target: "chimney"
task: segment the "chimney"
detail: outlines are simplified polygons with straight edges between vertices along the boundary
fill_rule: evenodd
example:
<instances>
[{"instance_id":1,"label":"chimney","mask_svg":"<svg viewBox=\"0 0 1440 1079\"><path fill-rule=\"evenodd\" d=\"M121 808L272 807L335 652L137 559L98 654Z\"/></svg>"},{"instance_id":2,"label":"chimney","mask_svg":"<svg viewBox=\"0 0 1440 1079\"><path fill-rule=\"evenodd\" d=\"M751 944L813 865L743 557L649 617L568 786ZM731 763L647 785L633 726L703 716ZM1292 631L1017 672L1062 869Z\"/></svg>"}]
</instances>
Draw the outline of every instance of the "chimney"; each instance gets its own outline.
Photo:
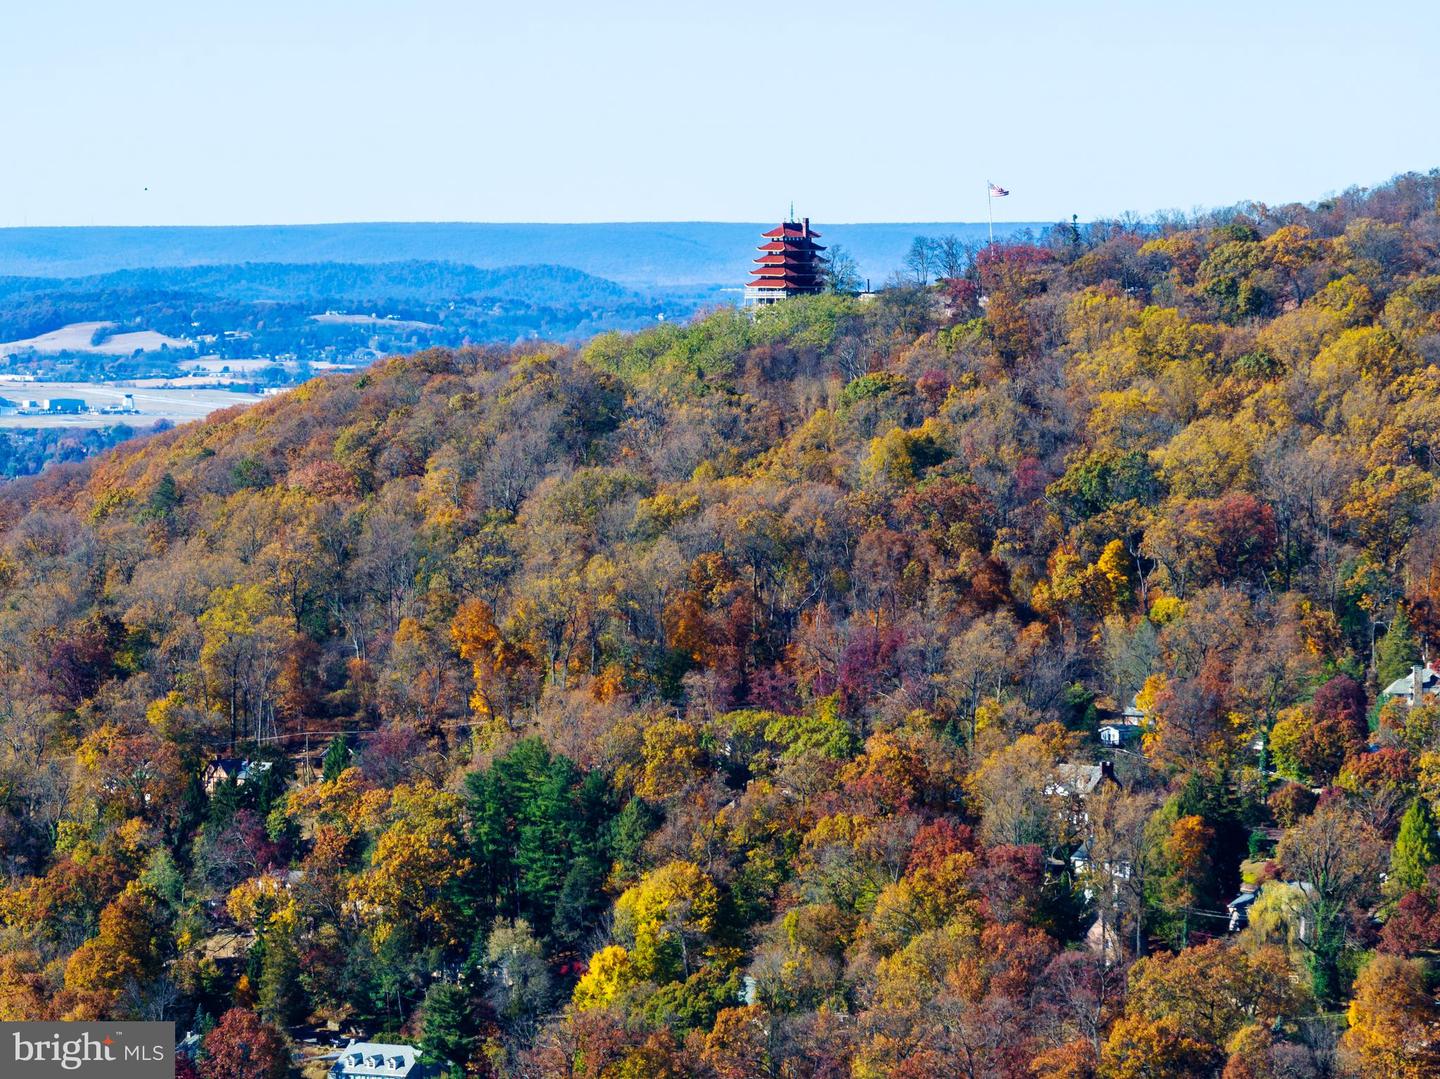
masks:
<instances>
[{"instance_id":1,"label":"chimney","mask_svg":"<svg viewBox=\"0 0 1440 1079\"><path fill-rule=\"evenodd\" d=\"M1413 665L1411 669L1411 686L1410 703L1412 707L1419 705L1422 701L1425 667L1418 665Z\"/></svg>"},{"instance_id":2,"label":"chimney","mask_svg":"<svg viewBox=\"0 0 1440 1079\"><path fill-rule=\"evenodd\" d=\"M803 236L808 239L810 235L810 226L808 217L803 218Z\"/></svg>"}]
</instances>

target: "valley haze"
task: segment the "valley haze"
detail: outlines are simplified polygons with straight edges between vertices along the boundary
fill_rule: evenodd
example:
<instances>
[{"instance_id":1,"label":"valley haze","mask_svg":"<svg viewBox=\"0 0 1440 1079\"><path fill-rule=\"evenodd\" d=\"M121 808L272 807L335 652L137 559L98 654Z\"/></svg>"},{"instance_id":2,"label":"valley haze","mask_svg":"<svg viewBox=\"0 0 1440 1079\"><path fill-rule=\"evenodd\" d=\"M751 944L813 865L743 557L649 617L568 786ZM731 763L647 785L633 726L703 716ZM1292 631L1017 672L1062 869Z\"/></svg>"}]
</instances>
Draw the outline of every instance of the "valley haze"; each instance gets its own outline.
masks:
<instances>
[{"instance_id":1,"label":"valley haze","mask_svg":"<svg viewBox=\"0 0 1440 1079\"><path fill-rule=\"evenodd\" d=\"M78 277L125 269L253 262L292 263L373 263L415 260L458 262L485 269L544 263L569 267L632 287L711 285L740 287L750 267L756 238L771 222L631 222L554 224L384 222L310 225L24 227L0 229L0 276ZM983 242L988 234L985 222L834 223L812 218L826 245L841 244L856 259L861 275L878 285L899 268L914 236L954 234L967 241ZM1046 226L1043 222L996 222L997 237Z\"/></svg>"}]
</instances>

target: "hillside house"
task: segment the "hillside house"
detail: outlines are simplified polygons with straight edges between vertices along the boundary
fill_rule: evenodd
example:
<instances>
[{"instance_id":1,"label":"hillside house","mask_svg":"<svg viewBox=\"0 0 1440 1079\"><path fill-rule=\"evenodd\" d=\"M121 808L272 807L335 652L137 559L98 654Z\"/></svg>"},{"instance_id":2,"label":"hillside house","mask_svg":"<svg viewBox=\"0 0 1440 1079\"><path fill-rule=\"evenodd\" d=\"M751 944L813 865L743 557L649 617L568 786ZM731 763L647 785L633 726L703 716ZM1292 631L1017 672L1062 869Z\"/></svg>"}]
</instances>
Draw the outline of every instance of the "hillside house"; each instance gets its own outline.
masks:
<instances>
[{"instance_id":1,"label":"hillside house","mask_svg":"<svg viewBox=\"0 0 1440 1079\"><path fill-rule=\"evenodd\" d=\"M239 787L268 771L273 766L271 761L251 761L247 759L224 757L215 759L207 765L202 780L206 794L212 794L218 786L233 779Z\"/></svg>"},{"instance_id":2,"label":"hillside house","mask_svg":"<svg viewBox=\"0 0 1440 1079\"><path fill-rule=\"evenodd\" d=\"M1227 903L1226 908L1230 916L1227 931L1231 933L1237 932L1248 924L1250 906L1259 898L1259 889L1255 887L1243 886L1241 892L1233 899Z\"/></svg>"},{"instance_id":3,"label":"hillside house","mask_svg":"<svg viewBox=\"0 0 1440 1079\"><path fill-rule=\"evenodd\" d=\"M1429 662L1424 665L1413 665L1409 674L1395 680L1382 690L1382 696L1387 700L1404 698L1408 707L1414 707L1426 698L1440 698L1440 672L1435 671Z\"/></svg>"},{"instance_id":4,"label":"hillside house","mask_svg":"<svg viewBox=\"0 0 1440 1079\"><path fill-rule=\"evenodd\" d=\"M1238 932L1248 924L1254 905L1264 896L1277 907L1282 918L1289 923L1293 941L1306 942L1310 940L1312 927L1303 902L1315 895L1315 885L1304 881L1271 880L1255 886L1243 885L1240 893L1225 905L1230 917L1227 929L1230 933Z\"/></svg>"},{"instance_id":5,"label":"hillside house","mask_svg":"<svg viewBox=\"0 0 1440 1079\"><path fill-rule=\"evenodd\" d=\"M1072 854L1070 860L1073 880L1084 883L1083 892L1086 902L1092 901L1094 897L1091 874L1098 874L1101 879L1109 878L1113 892L1118 893L1122 882L1130 879L1133 873L1133 867L1129 861L1122 860L1112 861L1106 859L1097 864L1094 859L1090 840L1086 839Z\"/></svg>"},{"instance_id":6,"label":"hillside house","mask_svg":"<svg viewBox=\"0 0 1440 1079\"><path fill-rule=\"evenodd\" d=\"M328 1074L330 1079L428 1079L438 1073L434 1068L420 1062L418 1050L410 1045L353 1041L343 1049Z\"/></svg>"},{"instance_id":7,"label":"hillside house","mask_svg":"<svg viewBox=\"0 0 1440 1079\"><path fill-rule=\"evenodd\" d=\"M1045 796L1055 799L1064 799L1068 804L1066 814L1071 825L1082 832L1088 831L1089 817L1085 807L1085 800L1107 784L1117 783L1112 763L1106 761L1095 764L1064 762L1057 765L1054 773L1044 789Z\"/></svg>"},{"instance_id":8,"label":"hillside house","mask_svg":"<svg viewBox=\"0 0 1440 1079\"><path fill-rule=\"evenodd\" d=\"M1137 726L1121 723L1108 723L1100 726L1097 730L1098 738L1103 745L1113 748L1120 748L1138 743L1142 730Z\"/></svg>"},{"instance_id":9,"label":"hillside house","mask_svg":"<svg viewBox=\"0 0 1440 1079\"><path fill-rule=\"evenodd\" d=\"M1145 715L1143 711L1138 705L1137 697L1132 695L1129 703L1121 710L1117 711L1112 708L1103 708L1099 710L1096 729L1096 734L1102 744L1112 748L1119 748L1137 743L1144 729Z\"/></svg>"},{"instance_id":10,"label":"hillside house","mask_svg":"<svg viewBox=\"0 0 1440 1079\"><path fill-rule=\"evenodd\" d=\"M1054 777L1046 788L1046 794L1058 796L1072 796L1083 799L1094 793L1104 785L1117 783L1113 766L1108 760L1095 764L1064 762L1057 765Z\"/></svg>"}]
</instances>

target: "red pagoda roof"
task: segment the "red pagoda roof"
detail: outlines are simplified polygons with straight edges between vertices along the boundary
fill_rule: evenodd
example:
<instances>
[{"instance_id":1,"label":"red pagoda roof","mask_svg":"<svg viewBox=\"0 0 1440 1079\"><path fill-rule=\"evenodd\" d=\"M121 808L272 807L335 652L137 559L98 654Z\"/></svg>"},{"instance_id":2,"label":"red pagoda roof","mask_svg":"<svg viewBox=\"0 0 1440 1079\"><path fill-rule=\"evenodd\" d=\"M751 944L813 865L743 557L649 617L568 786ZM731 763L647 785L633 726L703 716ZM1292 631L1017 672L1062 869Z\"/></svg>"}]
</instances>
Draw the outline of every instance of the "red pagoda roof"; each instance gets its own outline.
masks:
<instances>
[{"instance_id":1,"label":"red pagoda roof","mask_svg":"<svg viewBox=\"0 0 1440 1079\"><path fill-rule=\"evenodd\" d=\"M752 261L758 263L772 265L786 264L801 265L811 265L814 260L803 253L788 253L767 254Z\"/></svg>"},{"instance_id":2,"label":"red pagoda roof","mask_svg":"<svg viewBox=\"0 0 1440 1079\"><path fill-rule=\"evenodd\" d=\"M761 235L766 238L778 237L797 238L817 237L821 234L813 230L806 232L803 226L797 223L787 222Z\"/></svg>"},{"instance_id":3,"label":"red pagoda roof","mask_svg":"<svg viewBox=\"0 0 1440 1079\"><path fill-rule=\"evenodd\" d=\"M800 251L825 250L824 246L813 242L814 233L811 233L812 239L808 240L794 237L781 241L775 241L757 246L757 250L766 251Z\"/></svg>"},{"instance_id":4,"label":"red pagoda roof","mask_svg":"<svg viewBox=\"0 0 1440 1079\"><path fill-rule=\"evenodd\" d=\"M760 257L754 259L747 288L781 296L795 294L819 292L823 288L825 259L819 253L825 249L813 241L820 233L810 230L808 218L798 222L786 221L763 234L764 243L759 246Z\"/></svg>"}]
</instances>

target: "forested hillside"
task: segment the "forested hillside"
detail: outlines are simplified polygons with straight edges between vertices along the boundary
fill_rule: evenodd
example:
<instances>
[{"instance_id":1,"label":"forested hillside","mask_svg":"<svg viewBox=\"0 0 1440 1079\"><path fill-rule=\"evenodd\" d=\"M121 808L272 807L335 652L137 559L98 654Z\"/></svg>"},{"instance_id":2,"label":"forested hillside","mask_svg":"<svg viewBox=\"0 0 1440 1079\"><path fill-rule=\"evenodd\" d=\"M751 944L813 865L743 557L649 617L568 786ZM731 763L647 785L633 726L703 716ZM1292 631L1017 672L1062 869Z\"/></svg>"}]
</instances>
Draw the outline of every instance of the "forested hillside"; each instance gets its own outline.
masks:
<instances>
[{"instance_id":1,"label":"forested hillside","mask_svg":"<svg viewBox=\"0 0 1440 1079\"><path fill-rule=\"evenodd\" d=\"M53 379L176 377L188 362L203 359L272 361L269 384L302 382L313 363L367 364L377 358L427 347L516 342L536 338L575 342L605 330L645 328L659 319L688 317L718 297L716 289L672 288L639 292L561 265L517 265L492 270L435 260L385 263L260 263L133 269L80 278L0 277L0 367ZM106 358L82 346L66 351L16 345L75 323L108 323L106 334L149 330L176 338L164 346Z\"/></svg>"},{"instance_id":2,"label":"forested hillside","mask_svg":"<svg viewBox=\"0 0 1440 1079\"><path fill-rule=\"evenodd\" d=\"M1440 705L1381 697L1440 641L1440 172L1329 200L1141 227L1055 228L1036 244L984 248L961 277L861 300L830 294L565 346L421 352L0 487L0 1018L165 1017L204 1033L206 1079L286 1074L281 1038L323 1020L415 1041L460 1075L548 1077L1376 1077L1440 1075L1435 956L1440 945ZM1139 736L1107 748L1096 733L1132 703ZM1246 888L1248 919L1227 911Z\"/></svg>"}]
</instances>

